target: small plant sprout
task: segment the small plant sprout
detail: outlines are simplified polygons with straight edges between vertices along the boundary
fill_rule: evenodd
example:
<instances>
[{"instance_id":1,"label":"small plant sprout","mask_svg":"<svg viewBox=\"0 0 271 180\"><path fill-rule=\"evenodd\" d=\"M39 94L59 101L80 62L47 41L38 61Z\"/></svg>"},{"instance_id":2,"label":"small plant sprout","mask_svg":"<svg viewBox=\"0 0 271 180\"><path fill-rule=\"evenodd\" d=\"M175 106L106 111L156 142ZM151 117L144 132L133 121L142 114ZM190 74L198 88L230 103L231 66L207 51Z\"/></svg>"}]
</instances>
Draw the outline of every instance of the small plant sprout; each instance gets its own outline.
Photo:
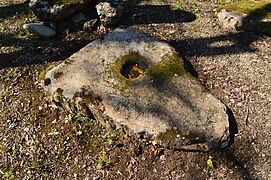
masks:
<instances>
[{"instance_id":1,"label":"small plant sprout","mask_svg":"<svg viewBox=\"0 0 271 180\"><path fill-rule=\"evenodd\" d=\"M158 144L155 140L151 140L153 141L150 141L153 146L157 146Z\"/></svg>"},{"instance_id":2,"label":"small plant sprout","mask_svg":"<svg viewBox=\"0 0 271 180\"><path fill-rule=\"evenodd\" d=\"M183 4L179 2L180 3L178 3L171 5L170 9L174 11L179 10L184 10L184 5Z\"/></svg>"},{"instance_id":3,"label":"small plant sprout","mask_svg":"<svg viewBox=\"0 0 271 180\"><path fill-rule=\"evenodd\" d=\"M71 121L73 117L71 116L73 115L69 114L65 117L65 122L67 122Z\"/></svg>"},{"instance_id":4,"label":"small plant sprout","mask_svg":"<svg viewBox=\"0 0 271 180\"><path fill-rule=\"evenodd\" d=\"M191 8L191 10L195 13L197 13L199 10L200 9L196 6L194 4Z\"/></svg>"},{"instance_id":5,"label":"small plant sprout","mask_svg":"<svg viewBox=\"0 0 271 180\"><path fill-rule=\"evenodd\" d=\"M14 179L13 171L11 170L10 170L6 172L5 173L3 177L8 180L13 179Z\"/></svg>"},{"instance_id":6,"label":"small plant sprout","mask_svg":"<svg viewBox=\"0 0 271 180\"><path fill-rule=\"evenodd\" d=\"M52 128L50 132L47 134L50 136L54 136L59 134L59 132L56 132L58 131L54 128Z\"/></svg>"},{"instance_id":7,"label":"small plant sprout","mask_svg":"<svg viewBox=\"0 0 271 180\"><path fill-rule=\"evenodd\" d=\"M113 140L117 138L116 132L114 131L109 131L105 133L102 137L105 141L107 144L112 145L113 144Z\"/></svg>"},{"instance_id":8,"label":"small plant sprout","mask_svg":"<svg viewBox=\"0 0 271 180\"><path fill-rule=\"evenodd\" d=\"M208 168L209 167L212 169L214 169L213 158L214 157L210 156L209 157L207 161Z\"/></svg>"},{"instance_id":9,"label":"small plant sprout","mask_svg":"<svg viewBox=\"0 0 271 180\"><path fill-rule=\"evenodd\" d=\"M107 165L111 162L110 159L105 151L102 151L100 154L99 158L98 156L97 169L101 169L103 167Z\"/></svg>"},{"instance_id":10,"label":"small plant sprout","mask_svg":"<svg viewBox=\"0 0 271 180\"><path fill-rule=\"evenodd\" d=\"M191 7L192 12L195 13L196 18L199 18L200 16L199 9L200 8L194 5Z\"/></svg>"}]
</instances>

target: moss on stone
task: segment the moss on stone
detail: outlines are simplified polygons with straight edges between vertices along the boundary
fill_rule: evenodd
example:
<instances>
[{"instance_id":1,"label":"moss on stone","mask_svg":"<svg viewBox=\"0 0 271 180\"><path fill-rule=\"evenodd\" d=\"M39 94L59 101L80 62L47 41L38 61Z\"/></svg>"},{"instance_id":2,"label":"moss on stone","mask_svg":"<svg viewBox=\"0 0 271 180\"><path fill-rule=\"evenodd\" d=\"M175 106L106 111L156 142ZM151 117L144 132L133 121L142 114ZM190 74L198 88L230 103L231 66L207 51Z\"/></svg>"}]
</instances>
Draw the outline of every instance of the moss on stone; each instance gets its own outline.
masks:
<instances>
[{"instance_id":1,"label":"moss on stone","mask_svg":"<svg viewBox=\"0 0 271 180\"><path fill-rule=\"evenodd\" d=\"M271 18L271 5L270 1L260 0L256 1L252 0L247 0L243 1L240 1L235 3L224 5L218 8L218 12L224 9L228 11L234 11L241 15L244 14L252 15L257 17L264 18Z\"/></svg>"},{"instance_id":2,"label":"moss on stone","mask_svg":"<svg viewBox=\"0 0 271 180\"><path fill-rule=\"evenodd\" d=\"M154 66L146 70L145 74L147 74L160 78L164 78L171 77L177 75L182 75L186 74L186 72L184 68L183 63L180 57L175 53L175 54L168 56L169 57L161 62L161 63L153 65Z\"/></svg>"},{"instance_id":3,"label":"moss on stone","mask_svg":"<svg viewBox=\"0 0 271 180\"><path fill-rule=\"evenodd\" d=\"M47 72L55 67L55 65L53 64L51 65L46 68L46 69L41 72L39 76L39 80L43 80L44 79Z\"/></svg>"},{"instance_id":4,"label":"moss on stone","mask_svg":"<svg viewBox=\"0 0 271 180\"><path fill-rule=\"evenodd\" d=\"M63 62L60 61L58 62L57 62L54 64L49 65L46 69L41 72L38 78L39 80L43 80L44 79L47 72L51 70L56 66L57 66L61 63Z\"/></svg>"}]
</instances>

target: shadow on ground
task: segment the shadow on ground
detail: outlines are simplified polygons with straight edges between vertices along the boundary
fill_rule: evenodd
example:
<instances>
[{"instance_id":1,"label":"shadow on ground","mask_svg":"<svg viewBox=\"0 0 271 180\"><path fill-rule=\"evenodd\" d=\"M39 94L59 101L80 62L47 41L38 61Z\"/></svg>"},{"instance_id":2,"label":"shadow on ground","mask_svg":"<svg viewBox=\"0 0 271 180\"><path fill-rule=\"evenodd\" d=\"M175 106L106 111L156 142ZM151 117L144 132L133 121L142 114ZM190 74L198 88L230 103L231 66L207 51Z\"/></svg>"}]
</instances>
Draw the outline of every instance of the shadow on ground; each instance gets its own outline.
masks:
<instances>
[{"instance_id":1,"label":"shadow on ground","mask_svg":"<svg viewBox=\"0 0 271 180\"><path fill-rule=\"evenodd\" d=\"M2 52L0 55L0 68L21 66L25 66L33 64L40 64L46 61L54 61L67 58L75 52L79 50L91 41L90 39L86 41L79 38L78 39L66 40L62 38L46 39L42 38L38 39L34 39L20 38L13 34L0 34L0 44L1 48L6 47L16 47L17 50L10 52L6 48L6 52ZM194 56L214 56L226 54L249 52L253 52L255 50L251 48L251 43L262 37L258 34L247 32L240 32L238 33L231 33L221 36L206 38L200 38L180 39L169 42L172 45L178 50L183 49L183 50L179 52L185 59L185 64L195 77L197 74L193 67L186 58ZM136 24L169 23L183 23L195 20L195 15L186 11L171 11L169 6L143 6L137 5L136 7L124 15L125 19L121 24L123 25L130 26ZM4 18L11 17L20 13L27 13L26 4L22 4L9 6L0 8L0 18ZM241 168L246 176L250 178L250 174L245 167L232 153L225 151L226 152L225 156L228 160L233 162L237 166ZM232 134L237 131L236 122L232 114L231 125L233 128ZM218 47L214 44L221 41L227 41L229 42L227 46ZM249 14L246 19L255 18L257 10ZM257 19L263 19L265 15L263 15ZM19 11L12 10L16 7ZM97 35L91 40L94 40Z\"/></svg>"},{"instance_id":2,"label":"shadow on ground","mask_svg":"<svg viewBox=\"0 0 271 180\"><path fill-rule=\"evenodd\" d=\"M80 40L74 39L68 40L60 38L51 39L41 38L35 39L37 38L21 38L12 34L0 34L0 40L1 38L0 44L2 53L0 55L0 68L10 67L25 66L33 64L40 64L46 62L51 62L67 58L75 52L79 50L90 42L90 40Z\"/></svg>"},{"instance_id":3,"label":"shadow on ground","mask_svg":"<svg viewBox=\"0 0 271 180\"><path fill-rule=\"evenodd\" d=\"M131 10L127 11L121 22L125 24L130 26L136 24L144 24L163 23L182 23L194 21L197 17L192 13L187 11L181 10L179 10L173 11L169 5L137 5L136 7Z\"/></svg>"},{"instance_id":4,"label":"shadow on ground","mask_svg":"<svg viewBox=\"0 0 271 180\"><path fill-rule=\"evenodd\" d=\"M3 19L5 18L12 17L16 15L29 13L30 11L28 7L28 1L23 2L25 3L17 4L13 4L8 6L0 7L0 19L3 18Z\"/></svg>"}]
</instances>

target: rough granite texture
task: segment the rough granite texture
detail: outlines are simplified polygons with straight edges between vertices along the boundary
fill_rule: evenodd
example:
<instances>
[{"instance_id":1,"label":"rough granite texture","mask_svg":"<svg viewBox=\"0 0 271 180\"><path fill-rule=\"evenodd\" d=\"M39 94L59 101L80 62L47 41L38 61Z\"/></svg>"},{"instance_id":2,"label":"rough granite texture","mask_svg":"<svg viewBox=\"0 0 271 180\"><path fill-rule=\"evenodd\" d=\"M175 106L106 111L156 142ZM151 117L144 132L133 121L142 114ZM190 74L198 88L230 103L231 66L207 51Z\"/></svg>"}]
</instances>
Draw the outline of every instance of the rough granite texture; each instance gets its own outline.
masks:
<instances>
[{"instance_id":1,"label":"rough granite texture","mask_svg":"<svg viewBox=\"0 0 271 180\"><path fill-rule=\"evenodd\" d=\"M170 45L146 34L132 29L118 29L102 38L95 41L89 44L78 52L74 54L61 64L48 71L45 77L46 84L45 88L53 98L53 100L67 109L76 113L84 103L86 104L95 117L101 122L114 128L121 128L129 132L135 133L145 138L149 138L156 141L160 144L172 148L178 148L202 150L225 147L228 145L230 139L229 124L229 119L226 106L211 94L194 78L184 70L182 60ZM127 78L120 72L124 71L125 64L137 64L145 72L136 78Z\"/></svg>"}]
</instances>

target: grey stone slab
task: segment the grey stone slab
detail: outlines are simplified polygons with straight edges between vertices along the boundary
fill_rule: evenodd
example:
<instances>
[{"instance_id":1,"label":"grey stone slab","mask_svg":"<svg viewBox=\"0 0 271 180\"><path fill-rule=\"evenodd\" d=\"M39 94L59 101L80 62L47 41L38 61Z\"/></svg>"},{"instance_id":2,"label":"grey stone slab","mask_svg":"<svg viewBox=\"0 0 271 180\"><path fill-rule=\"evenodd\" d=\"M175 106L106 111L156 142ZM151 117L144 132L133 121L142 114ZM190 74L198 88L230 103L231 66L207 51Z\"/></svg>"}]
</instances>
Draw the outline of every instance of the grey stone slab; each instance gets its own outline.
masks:
<instances>
[{"instance_id":1,"label":"grey stone slab","mask_svg":"<svg viewBox=\"0 0 271 180\"><path fill-rule=\"evenodd\" d=\"M229 123L229 119L226 106L218 99L208 92L197 80L184 70L183 61L173 47L166 43L139 31L131 29L118 29L102 38L94 41L48 72L45 77L45 89L55 102L70 111L76 113L82 110L84 105L88 107L98 121L113 128L121 129L131 134L136 134L143 138L154 140L162 146L192 150L207 150L215 148L225 148L229 143L230 138Z\"/></svg>"},{"instance_id":2,"label":"grey stone slab","mask_svg":"<svg viewBox=\"0 0 271 180\"><path fill-rule=\"evenodd\" d=\"M35 23L28 23L30 24L26 24L22 27L32 33L36 34L40 36L47 37L52 37L56 35L56 31L53 29L47 26L41 25L43 24Z\"/></svg>"}]
</instances>

